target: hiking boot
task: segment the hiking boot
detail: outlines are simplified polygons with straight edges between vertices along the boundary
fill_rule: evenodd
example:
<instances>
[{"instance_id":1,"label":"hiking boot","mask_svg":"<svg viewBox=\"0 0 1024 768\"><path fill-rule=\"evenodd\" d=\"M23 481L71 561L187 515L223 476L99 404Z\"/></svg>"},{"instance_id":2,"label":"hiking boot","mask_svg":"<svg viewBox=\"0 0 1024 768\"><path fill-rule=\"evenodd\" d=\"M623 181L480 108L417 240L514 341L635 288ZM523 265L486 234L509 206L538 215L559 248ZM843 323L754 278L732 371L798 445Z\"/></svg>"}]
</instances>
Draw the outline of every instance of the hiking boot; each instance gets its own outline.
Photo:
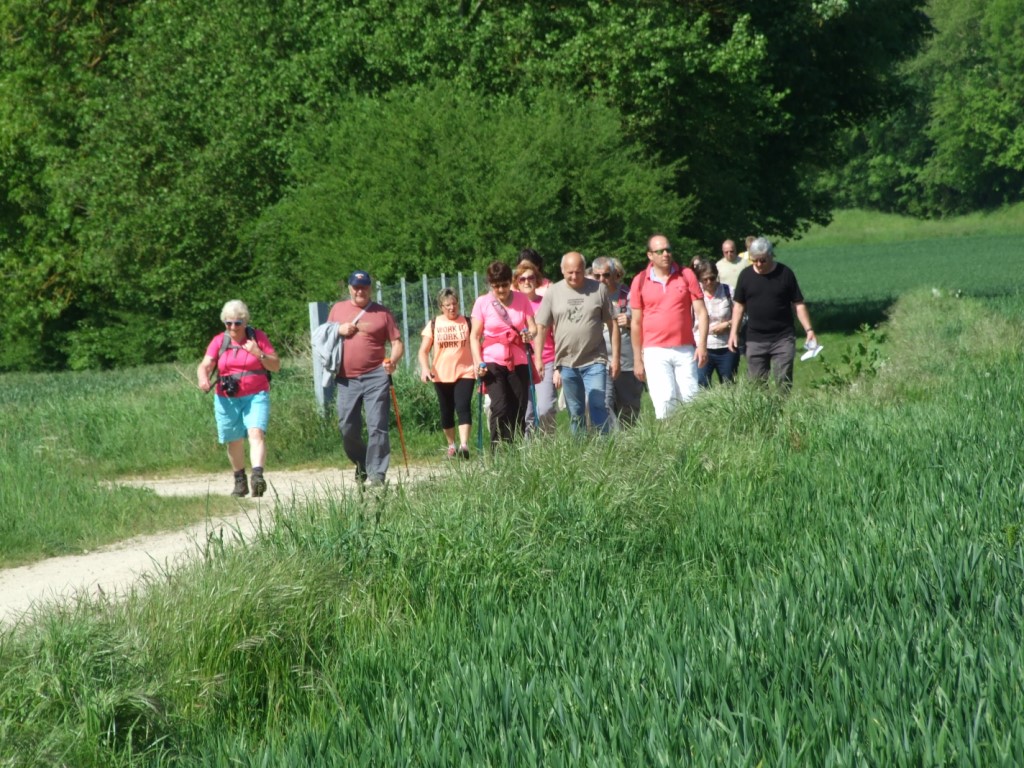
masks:
<instances>
[{"instance_id":1,"label":"hiking boot","mask_svg":"<svg viewBox=\"0 0 1024 768\"><path fill-rule=\"evenodd\" d=\"M469 450L467 446L464 445L459 448L458 453L459 458L464 459L470 459L470 454Z\"/></svg>"},{"instance_id":2,"label":"hiking boot","mask_svg":"<svg viewBox=\"0 0 1024 768\"><path fill-rule=\"evenodd\" d=\"M457 448L453 445L449 445L447 449L447 459L451 459L455 458L457 454Z\"/></svg>"},{"instance_id":3,"label":"hiking boot","mask_svg":"<svg viewBox=\"0 0 1024 768\"><path fill-rule=\"evenodd\" d=\"M246 475L244 471L234 474L234 488L230 495L237 497L245 497L249 492L249 488Z\"/></svg>"},{"instance_id":4,"label":"hiking boot","mask_svg":"<svg viewBox=\"0 0 1024 768\"><path fill-rule=\"evenodd\" d=\"M252 476L252 497L262 497L266 491L267 487L267 484L262 473L258 473L254 472Z\"/></svg>"},{"instance_id":5,"label":"hiking boot","mask_svg":"<svg viewBox=\"0 0 1024 768\"><path fill-rule=\"evenodd\" d=\"M362 486L366 482L367 478L367 474L365 466L357 464L355 471L355 480L358 486Z\"/></svg>"}]
</instances>

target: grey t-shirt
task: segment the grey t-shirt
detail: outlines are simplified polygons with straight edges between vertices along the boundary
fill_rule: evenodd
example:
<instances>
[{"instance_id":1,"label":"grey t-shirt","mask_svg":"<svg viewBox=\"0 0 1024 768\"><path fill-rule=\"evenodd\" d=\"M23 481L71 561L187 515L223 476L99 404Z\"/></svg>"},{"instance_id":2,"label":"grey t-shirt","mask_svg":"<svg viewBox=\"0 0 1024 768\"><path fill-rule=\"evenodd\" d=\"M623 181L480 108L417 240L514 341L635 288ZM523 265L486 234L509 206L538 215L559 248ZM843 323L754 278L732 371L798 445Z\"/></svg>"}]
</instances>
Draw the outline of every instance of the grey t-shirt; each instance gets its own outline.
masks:
<instances>
[{"instance_id":1,"label":"grey t-shirt","mask_svg":"<svg viewBox=\"0 0 1024 768\"><path fill-rule=\"evenodd\" d=\"M603 332L604 325L613 318L611 303L606 286L594 280L587 278L579 290L573 289L563 280L553 284L548 288L535 317L536 322L549 327L554 326L555 355L555 365L575 368L608 361Z\"/></svg>"}]
</instances>

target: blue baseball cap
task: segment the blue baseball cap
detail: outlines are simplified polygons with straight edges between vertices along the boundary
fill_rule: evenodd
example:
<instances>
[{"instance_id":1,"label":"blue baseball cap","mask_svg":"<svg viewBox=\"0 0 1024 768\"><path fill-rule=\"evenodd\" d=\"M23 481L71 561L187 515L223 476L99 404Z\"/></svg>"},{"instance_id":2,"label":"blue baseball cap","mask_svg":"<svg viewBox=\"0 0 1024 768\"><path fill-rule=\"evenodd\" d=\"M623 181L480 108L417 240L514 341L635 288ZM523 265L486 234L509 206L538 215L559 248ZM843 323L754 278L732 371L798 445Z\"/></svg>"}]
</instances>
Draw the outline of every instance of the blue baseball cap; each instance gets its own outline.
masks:
<instances>
[{"instance_id":1,"label":"blue baseball cap","mask_svg":"<svg viewBox=\"0 0 1024 768\"><path fill-rule=\"evenodd\" d=\"M358 270L351 273L348 280L348 286L369 287L373 284L368 273L364 271Z\"/></svg>"}]
</instances>

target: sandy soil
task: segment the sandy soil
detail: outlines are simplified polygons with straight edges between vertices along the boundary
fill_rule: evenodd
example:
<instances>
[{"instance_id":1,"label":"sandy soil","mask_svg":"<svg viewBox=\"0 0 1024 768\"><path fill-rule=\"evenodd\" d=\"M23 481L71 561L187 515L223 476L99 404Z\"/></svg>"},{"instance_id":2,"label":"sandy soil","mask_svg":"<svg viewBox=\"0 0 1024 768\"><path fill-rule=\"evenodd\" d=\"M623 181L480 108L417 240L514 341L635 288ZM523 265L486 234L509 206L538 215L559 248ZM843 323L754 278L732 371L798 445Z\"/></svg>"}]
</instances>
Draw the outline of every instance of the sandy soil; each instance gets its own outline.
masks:
<instances>
[{"instance_id":1,"label":"sandy soil","mask_svg":"<svg viewBox=\"0 0 1024 768\"><path fill-rule=\"evenodd\" d=\"M55 601L65 601L79 596L124 595L146 574L173 570L199 554L201 546L211 537L222 537L226 542L251 537L262 518L269 523L275 506L295 499L312 498L354 486L353 471L333 468L322 470L267 472L270 489L263 499L243 499L244 511L229 517L205 520L184 529L134 538L78 555L55 557L20 567L0 570L0 625L9 625L30 617L35 610ZM120 480L119 484L148 487L163 496L227 496L231 491L229 479L221 473L163 478L143 478ZM410 472L391 473L391 483L415 482L428 474L427 470L413 467Z\"/></svg>"}]
</instances>

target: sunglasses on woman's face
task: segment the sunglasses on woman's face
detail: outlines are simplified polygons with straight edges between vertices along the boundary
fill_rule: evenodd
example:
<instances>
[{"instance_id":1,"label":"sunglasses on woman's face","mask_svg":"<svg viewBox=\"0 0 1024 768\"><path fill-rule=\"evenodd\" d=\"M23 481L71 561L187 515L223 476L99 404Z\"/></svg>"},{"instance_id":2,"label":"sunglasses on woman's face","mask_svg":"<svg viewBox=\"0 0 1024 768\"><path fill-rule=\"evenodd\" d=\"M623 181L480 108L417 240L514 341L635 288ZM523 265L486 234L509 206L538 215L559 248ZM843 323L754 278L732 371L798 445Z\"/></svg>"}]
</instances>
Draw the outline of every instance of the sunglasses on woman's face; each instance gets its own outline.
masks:
<instances>
[{"instance_id":1,"label":"sunglasses on woman's face","mask_svg":"<svg viewBox=\"0 0 1024 768\"><path fill-rule=\"evenodd\" d=\"M224 323L226 327L230 327L241 326L245 325L245 321L237 320L225 320Z\"/></svg>"}]
</instances>

